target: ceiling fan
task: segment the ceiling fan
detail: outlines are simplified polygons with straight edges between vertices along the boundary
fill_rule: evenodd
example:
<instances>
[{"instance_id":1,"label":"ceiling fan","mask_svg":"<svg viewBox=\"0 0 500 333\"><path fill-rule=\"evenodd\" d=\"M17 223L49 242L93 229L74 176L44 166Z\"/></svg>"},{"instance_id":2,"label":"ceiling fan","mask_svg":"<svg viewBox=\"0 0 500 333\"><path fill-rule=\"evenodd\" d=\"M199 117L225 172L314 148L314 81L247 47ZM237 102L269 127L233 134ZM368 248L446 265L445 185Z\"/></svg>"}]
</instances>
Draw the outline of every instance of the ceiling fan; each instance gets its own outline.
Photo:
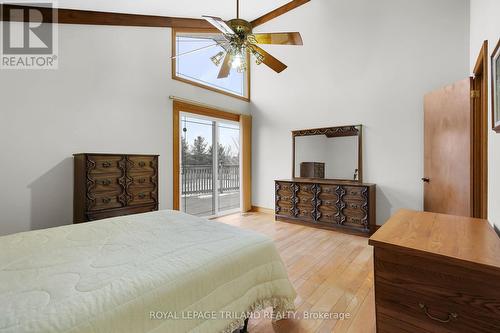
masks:
<instances>
[{"instance_id":1,"label":"ceiling fan","mask_svg":"<svg viewBox=\"0 0 500 333\"><path fill-rule=\"evenodd\" d=\"M205 20L222 33L221 38L213 38L215 44L210 45L171 57L176 58L212 47L219 45L223 50L210 58L217 67L222 63L218 76L219 79L228 77L232 68L236 68L240 73L247 69L247 56L253 56L257 65L263 63L279 74L288 67L256 44L297 45L303 45L303 41L299 32L259 33L253 33L253 28L305 3L311 0L295 0L251 22L239 18L239 0L236 0L236 18L228 21L227 22L218 17L210 16L202 16Z\"/></svg>"}]
</instances>

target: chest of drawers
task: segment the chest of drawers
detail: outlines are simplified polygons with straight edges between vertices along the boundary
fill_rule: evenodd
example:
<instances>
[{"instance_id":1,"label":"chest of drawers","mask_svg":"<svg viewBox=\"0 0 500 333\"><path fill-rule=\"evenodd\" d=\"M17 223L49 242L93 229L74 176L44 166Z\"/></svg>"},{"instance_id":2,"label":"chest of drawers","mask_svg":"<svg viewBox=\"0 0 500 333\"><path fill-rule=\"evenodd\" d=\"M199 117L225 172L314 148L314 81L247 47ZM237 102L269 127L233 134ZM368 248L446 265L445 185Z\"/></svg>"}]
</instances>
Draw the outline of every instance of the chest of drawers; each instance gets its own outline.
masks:
<instances>
[{"instance_id":1,"label":"chest of drawers","mask_svg":"<svg viewBox=\"0 0 500 333\"><path fill-rule=\"evenodd\" d=\"M93 154L74 154L74 223L78 223L112 217L153 211L158 209L158 155Z\"/></svg>"},{"instance_id":2,"label":"chest of drawers","mask_svg":"<svg viewBox=\"0 0 500 333\"><path fill-rule=\"evenodd\" d=\"M368 236L374 232L376 227L376 214L375 210L376 204L376 185L355 182L300 178L275 181L275 220L300 223L323 228Z\"/></svg>"},{"instance_id":3,"label":"chest of drawers","mask_svg":"<svg viewBox=\"0 0 500 333\"><path fill-rule=\"evenodd\" d=\"M377 332L382 333L446 332L451 333L500 332L500 240L486 220L406 210L400 210L370 238L369 243L374 246L374 273Z\"/></svg>"}]
</instances>

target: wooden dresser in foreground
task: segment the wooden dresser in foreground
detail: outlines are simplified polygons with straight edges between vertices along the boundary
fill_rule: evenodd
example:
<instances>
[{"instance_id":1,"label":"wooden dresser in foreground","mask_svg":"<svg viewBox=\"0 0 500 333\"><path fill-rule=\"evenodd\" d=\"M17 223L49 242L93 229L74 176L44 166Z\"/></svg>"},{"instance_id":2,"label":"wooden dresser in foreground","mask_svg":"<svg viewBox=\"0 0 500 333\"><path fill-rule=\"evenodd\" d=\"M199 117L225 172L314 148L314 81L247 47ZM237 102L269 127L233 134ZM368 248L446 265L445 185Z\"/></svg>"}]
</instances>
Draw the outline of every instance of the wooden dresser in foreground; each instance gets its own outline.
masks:
<instances>
[{"instance_id":1,"label":"wooden dresser in foreground","mask_svg":"<svg viewBox=\"0 0 500 333\"><path fill-rule=\"evenodd\" d=\"M78 223L112 217L146 212L158 210L158 155L134 155L112 154L74 154L74 223Z\"/></svg>"},{"instance_id":2,"label":"wooden dresser in foreground","mask_svg":"<svg viewBox=\"0 0 500 333\"><path fill-rule=\"evenodd\" d=\"M486 220L406 210L400 210L370 238L369 243L374 246L374 268L377 332L409 332L462 332L466 333L481 332L500 332L500 240Z\"/></svg>"},{"instance_id":3,"label":"wooden dresser in foreground","mask_svg":"<svg viewBox=\"0 0 500 333\"><path fill-rule=\"evenodd\" d=\"M275 180L275 220L299 223L322 228L336 230L361 235L368 236L375 232L376 226L376 185L351 181L318 179L295 178L290 180Z\"/></svg>"}]
</instances>

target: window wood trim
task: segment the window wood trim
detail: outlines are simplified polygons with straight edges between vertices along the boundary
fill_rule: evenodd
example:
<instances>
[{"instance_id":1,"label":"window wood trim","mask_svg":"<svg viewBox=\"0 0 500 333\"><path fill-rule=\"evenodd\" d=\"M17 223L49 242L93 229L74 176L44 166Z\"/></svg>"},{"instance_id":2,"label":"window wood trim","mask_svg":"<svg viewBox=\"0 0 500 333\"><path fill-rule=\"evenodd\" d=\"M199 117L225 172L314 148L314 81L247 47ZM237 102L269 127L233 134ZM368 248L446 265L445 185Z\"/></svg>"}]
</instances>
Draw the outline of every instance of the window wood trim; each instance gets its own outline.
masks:
<instances>
[{"instance_id":1,"label":"window wood trim","mask_svg":"<svg viewBox=\"0 0 500 333\"><path fill-rule=\"evenodd\" d=\"M251 88L250 84L251 80L250 60L250 56L247 52L247 65L246 82L248 94L248 97L242 96L220 89L212 87L211 86L196 82L177 76L176 71L176 58L171 59L171 63L172 79L178 81L192 85L201 88L205 89L242 100L248 102L250 101L251 92ZM178 32L205 33L216 32L220 32L215 29L207 29L185 28L172 28L172 56L176 56L176 36Z\"/></svg>"}]
</instances>

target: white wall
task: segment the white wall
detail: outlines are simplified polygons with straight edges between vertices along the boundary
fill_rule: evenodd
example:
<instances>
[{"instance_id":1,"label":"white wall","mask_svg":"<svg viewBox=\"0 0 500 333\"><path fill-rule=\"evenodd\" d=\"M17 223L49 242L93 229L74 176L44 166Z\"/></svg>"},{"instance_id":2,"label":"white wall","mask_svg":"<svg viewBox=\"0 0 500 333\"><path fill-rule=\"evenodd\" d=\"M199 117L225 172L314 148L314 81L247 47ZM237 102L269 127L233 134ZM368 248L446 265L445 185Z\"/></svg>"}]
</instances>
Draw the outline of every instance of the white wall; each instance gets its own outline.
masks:
<instances>
[{"instance_id":1,"label":"white wall","mask_svg":"<svg viewBox=\"0 0 500 333\"><path fill-rule=\"evenodd\" d=\"M497 0L471 0L471 6L470 11L471 15L470 22L470 68L472 73L480 49L484 40L488 40L489 44L489 57L493 51L500 37L500 20L499 16L500 10L500 2ZM489 135L488 142L488 220L500 228L500 150L500 135L491 130L492 125L491 112L491 103L489 103L489 110L488 114L489 124L488 131ZM489 94L491 94L491 83L488 79L489 89ZM488 69L490 72L491 66L489 63Z\"/></svg>"},{"instance_id":2,"label":"white wall","mask_svg":"<svg viewBox=\"0 0 500 333\"><path fill-rule=\"evenodd\" d=\"M5 234L72 223L73 153L82 152L148 153L160 155L160 208L169 208L172 204L172 117L171 113L172 101L168 99L169 94L196 100L241 112L248 112L248 103L171 80L170 52L171 34L170 29L64 25L59 25L59 69L54 71L0 71L0 182L2 186L0 193L0 234Z\"/></svg>"},{"instance_id":3,"label":"white wall","mask_svg":"<svg viewBox=\"0 0 500 333\"><path fill-rule=\"evenodd\" d=\"M423 97L425 93L469 76L469 2L464 0L315 0L261 27L259 31L300 31L305 43L304 47L270 46L265 48L288 65L289 69L278 75L265 68L254 68L252 85L253 143L253 205L270 208L274 206L274 179L291 177L291 130L320 127L356 124L364 124L364 181L377 183L377 223L381 224L396 210L402 207L422 209L423 144Z\"/></svg>"}]
</instances>

